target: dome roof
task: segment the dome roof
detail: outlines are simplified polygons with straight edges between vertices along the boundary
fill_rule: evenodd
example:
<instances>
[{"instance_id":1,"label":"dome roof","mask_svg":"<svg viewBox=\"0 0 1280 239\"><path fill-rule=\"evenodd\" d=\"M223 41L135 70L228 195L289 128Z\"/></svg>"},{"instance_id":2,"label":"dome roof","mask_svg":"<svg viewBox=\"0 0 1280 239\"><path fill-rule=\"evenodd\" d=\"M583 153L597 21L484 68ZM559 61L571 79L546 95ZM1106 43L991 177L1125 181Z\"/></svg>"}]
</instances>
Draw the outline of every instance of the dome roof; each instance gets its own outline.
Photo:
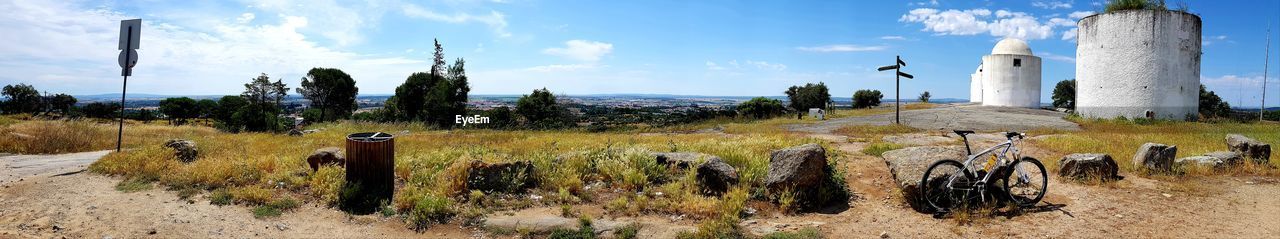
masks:
<instances>
[{"instance_id":1,"label":"dome roof","mask_svg":"<svg viewBox=\"0 0 1280 239\"><path fill-rule=\"evenodd\" d=\"M992 50L992 55L1001 54L1023 55L1027 55L1029 56L1034 55L1026 42L1022 40L1013 38L1007 38L998 42Z\"/></svg>"}]
</instances>

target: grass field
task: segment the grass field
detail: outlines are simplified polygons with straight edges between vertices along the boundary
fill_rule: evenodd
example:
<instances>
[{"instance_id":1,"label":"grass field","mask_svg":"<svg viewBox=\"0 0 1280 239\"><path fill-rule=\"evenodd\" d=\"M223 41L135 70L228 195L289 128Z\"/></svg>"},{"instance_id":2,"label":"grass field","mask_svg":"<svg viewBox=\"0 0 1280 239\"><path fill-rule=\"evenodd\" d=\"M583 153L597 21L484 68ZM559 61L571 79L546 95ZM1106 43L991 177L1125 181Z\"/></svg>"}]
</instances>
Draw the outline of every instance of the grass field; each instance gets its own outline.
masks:
<instances>
[{"instance_id":1,"label":"grass field","mask_svg":"<svg viewBox=\"0 0 1280 239\"><path fill-rule=\"evenodd\" d=\"M1072 153L1109 153L1117 162L1123 172L1140 172L1130 162L1140 145L1151 142L1177 146L1177 158L1199 155L1210 152L1228 150L1225 140L1226 134L1240 134L1273 145L1280 145L1280 124L1268 123L1214 123L1192 122L1158 121L1154 122L1123 120L1088 119L1068 118L1082 125L1083 131L1071 132L1062 131L1045 133L1055 133L1064 135L1031 142L1035 146L1053 151L1053 155L1047 155L1040 160L1052 171L1057 170L1057 162L1062 156ZM1276 175L1278 171L1268 167L1247 166L1233 168L1227 173L1236 174L1265 175ZM1269 166L1280 166L1280 161L1273 155Z\"/></svg>"}]
</instances>

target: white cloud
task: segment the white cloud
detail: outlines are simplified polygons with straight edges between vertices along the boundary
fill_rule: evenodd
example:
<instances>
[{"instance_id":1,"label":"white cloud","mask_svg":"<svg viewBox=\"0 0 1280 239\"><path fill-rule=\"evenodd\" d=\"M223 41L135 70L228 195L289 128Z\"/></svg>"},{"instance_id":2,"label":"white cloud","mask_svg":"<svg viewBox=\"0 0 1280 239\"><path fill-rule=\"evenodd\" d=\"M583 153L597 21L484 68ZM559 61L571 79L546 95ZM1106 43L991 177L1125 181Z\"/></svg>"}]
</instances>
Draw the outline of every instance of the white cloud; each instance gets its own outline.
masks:
<instances>
[{"instance_id":1,"label":"white cloud","mask_svg":"<svg viewBox=\"0 0 1280 239\"><path fill-rule=\"evenodd\" d=\"M1066 9L1072 8L1072 2L1052 1L1033 1L1031 4L1032 6L1045 9L1057 9L1061 8Z\"/></svg>"},{"instance_id":2,"label":"white cloud","mask_svg":"<svg viewBox=\"0 0 1280 239\"><path fill-rule=\"evenodd\" d=\"M613 44L584 40L571 40L566 42L564 48L550 48L542 50L544 54L559 56L581 61L587 61L591 62L598 61L604 56L612 52Z\"/></svg>"},{"instance_id":3,"label":"white cloud","mask_svg":"<svg viewBox=\"0 0 1280 239\"><path fill-rule=\"evenodd\" d=\"M1053 18L1045 22L1041 22L1033 15L1021 12L1014 12L1000 9L995 12L985 9L957 10L947 10L943 11L929 8L918 8L911 11L899 18L899 22L920 23L924 25L923 31L933 32L939 35L973 35L984 34L1004 38L1016 38L1032 40L1039 39L1045 39L1056 34L1054 29L1058 27L1075 25L1071 19Z\"/></svg>"},{"instance_id":4,"label":"white cloud","mask_svg":"<svg viewBox=\"0 0 1280 239\"><path fill-rule=\"evenodd\" d=\"M1044 57L1042 58L1052 60L1070 63L1074 63L1076 61L1074 57L1059 55L1048 52L1040 52L1039 56Z\"/></svg>"},{"instance_id":5,"label":"white cloud","mask_svg":"<svg viewBox=\"0 0 1280 239\"><path fill-rule=\"evenodd\" d=\"M760 69L780 71L788 69L786 65L779 63L771 63L763 61L754 61L748 60L744 62L748 65L752 65Z\"/></svg>"},{"instance_id":6,"label":"white cloud","mask_svg":"<svg viewBox=\"0 0 1280 239\"><path fill-rule=\"evenodd\" d=\"M250 22L254 19L255 19L255 15L252 13L243 13L241 16L236 19L236 22L242 24L246 24Z\"/></svg>"},{"instance_id":7,"label":"white cloud","mask_svg":"<svg viewBox=\"0 0 1280 239\"><path fill-rule=\"evenodd\" d=\"M403 7L403 13L407 16L450 23L459 23L478 22L487 25L498 37L509 37L513 34L507 31L508 23L504 14L497 11L492 11L488 14L478 15L474 15L467 13L444 14L413 4L405 4Z\"/></svg>"},{"instance_id":8,"label":"white cloud","mask_svg":"<svg viewBox=\"0 0 1280 239\"><path fill-rule=\"evenodd\" d=\"M885 40L905 40L906 38L902 36L890 35L888 36L884 36L880 37L880 39Z\"/></svg>"},{"instance_id":9,"label":"white cloud","mask_svg":"<svg viewBox=\"0 0 1280 239\"><path fill-rule=\"evenodd\" d=\"M539 72L565 72L583 70L590 69L594 69L598 67L593 64L557 64L555 65L549 65L530 67L524 70Z\"/></svg>"},{"instance_id":10,"label":"white cloud","mask_svg":"<svg viewBox=\"0 0 1280 239\"><path fill-rule=\"evenodd\" d=\"M796 49L803 51L816 52L849 52L872 51L878 51L883 50L887 48L886 46L865 46L846 44L837 44L835 45L831 45L808 47L797 47Z\"/></svg>"},{"instance_id":11,"label":"white cloud","mask_svg":"<svg viewBox=\"0 0 1280 239\"><path fill-rule=\"evenodd\" d=\"M708 70L714 70L718 71L720 70L724 70L727 69L721 66L720 66L714 62L710 61L708 61L704 64L707 66Z\"/></svg>"},{"instance_id":12,"label":"white cloud","mask_svg":"<svg viewBox=\"0 0 1280 239\"><path fill-rule=\"evenodd\" d=\"M1076 40L1078 33L1078 28L1072 28L1068 30L1063 32L1062 35L1061 39L1074 42Z\"/></svg>"},{"instance_id":13,"label":"white cloud","mask_svg":"<svg viewBox=\"0 0 1280 239\"><path fill-rule=\"evenodd\" d=\"M1222 42L1230 43L1234 43L1236 42L1232 40L1228 40L1228 36L1223 35L1220 35L1216 36L1207 36L1202 39L1202 46L1208 46L1215 43Z\"/></svg>"},{"instance_id":14,"label":"white cloud","mask_svg":"<svg viewBox=\"0 0 1280 239\"><path fill-rule=\"evenodd\" d=\"M1095 14L1095 12L1089 11L1075 11L1077 12L1073 12L1068 15L1069 18L1078 20L1079 19Z\"/></svg>"},{"instance_id":15,"label":"white cloud","mask_svg":"<svg viewBox=\"0 0 1280 239\"><path fill-rule=\"evenodd\" d=\"M173 25L162 20L144 19L139 63L130 79L130 92L170 94L232 94L242 91L243 82L263 72L296 85L297 80L311 67L334 67L342 69L357 79L363 92L388 92L407 75L425 67L421 60L392 56L367 55L333 49L322 46L300 31L305 28L317 25L310 17L280 15L277 22L249 24L234 18L226 18L206 29L191 29ZM116 61L117 49L113 46L118 36L119 20L137 17L101 8L93 10L71 3L48 1L31 1L17 4L0 3L0 21L0 28L7 29L0 39L10 44L0 45L0 60L0 83L29 83L52 92L99 93L118 91L119 71ZM191 87L197 81L201 87Z\"/></svg>"},{"instance_id":16,"label":"white cloud","mask_svg":"<svg viewBox=\"0 0 1280 239\"><path fill-rule=\"evenodd\" d=\"M937 6L941 4L937 1L939 0L929 0L931 1L921 2L916 2L908 4L908 5L921 6L927 6L925 5L933 6Z\"/></svg>"}]
</instances>

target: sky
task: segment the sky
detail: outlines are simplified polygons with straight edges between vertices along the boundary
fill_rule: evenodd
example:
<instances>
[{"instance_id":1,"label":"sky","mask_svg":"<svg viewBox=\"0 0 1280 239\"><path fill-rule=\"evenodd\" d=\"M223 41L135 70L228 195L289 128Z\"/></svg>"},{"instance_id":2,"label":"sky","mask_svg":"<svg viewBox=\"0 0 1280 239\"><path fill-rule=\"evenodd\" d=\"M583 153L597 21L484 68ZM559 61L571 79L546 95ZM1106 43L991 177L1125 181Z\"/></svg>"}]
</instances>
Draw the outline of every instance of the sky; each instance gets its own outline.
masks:
<instances>
[{"instance_id":1,"label":"sky","mask_svg":"<svg viewBox=\"0 0 1280 239\"><path fill-rule=\"evenodd\" d=\"M366 0L362 1L306 0L165 1L157 0L0 0L0 21L0 84L28 83L43 91L77 95L117 93L122 89L118 57L119 20L143 18L138 64L128 82L128 92L173 95L217 95L241 93L244 83L264 72L295 87L312 67L338 68L353 76L362 94L391 94L411 73L429 71L433 39L439 40L449 61L463 57L473 94L527 94L537 87L568 95L629 93L734 96L778 96L789 86L825 82L835 97L848 97L858 89L878 89L893 97L893 73L877 72L875 67L892 64L899 54L909 65L903 69L917 78L900 82L904 99L928 90L936 98L968 98L969 76L1000 38L1023 38L1043 61L1042 101L1048 102L1054 83L1075 77L1075 26L1078 19L1101 10L1102 0L968 1L630 1L446 0L440 1ZM1280 5L1280 1L1247 0L1224 5L1219 1L1184 1L1190 11L1203 17L1201 82L1233 105L1257 107L1263 76L1263 62L1268 26L1273 27L1268 101L1280 106L1280 63Z\"/></svg>"}]
</instances>

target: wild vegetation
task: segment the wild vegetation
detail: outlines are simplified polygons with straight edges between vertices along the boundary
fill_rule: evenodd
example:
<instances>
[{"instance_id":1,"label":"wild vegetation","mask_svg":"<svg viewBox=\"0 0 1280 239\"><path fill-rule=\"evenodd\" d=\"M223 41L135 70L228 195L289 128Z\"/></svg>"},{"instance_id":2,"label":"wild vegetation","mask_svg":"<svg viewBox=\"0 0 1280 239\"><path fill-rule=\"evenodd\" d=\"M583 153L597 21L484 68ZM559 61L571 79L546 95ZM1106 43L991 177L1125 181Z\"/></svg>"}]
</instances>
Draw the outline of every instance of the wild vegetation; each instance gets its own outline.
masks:
<instances>
[{"instance_id":1,"label":"wild vegetation","mask_svg":"<svg viewBox=\"0 0 1280 239\"><path fill-rule=\"evenodd\" d=\"M1063 108L1071 110L1075 110L1076 86L1076 79L1069 79L1058 82L1055 86L1051 96L1052 100L1052 106L1056 108Z\"/></svg>"},{"instance_id":2,"label":"wild vegetation","mask_svg":"<svg viewBox=\"0 0 1280 239\"><path fill-rule=\"evenodd\" d=\"M853 108L867 108L872 107L879 106L883 97L883 95L880 91L876 90L867 90L859 90L854 93L852 97L853 101Z\"/></svg>"},{"instance_id":3,"label":"wild vegetation","mask_svg":"<svg viewBox=\"0 0 1280 239\"><path fill-rule=\"evenodd\" d=\"M1080 124L1083 130L1074 132L1056 132L1062 135L1029 142L1040 148L1049 149L1053 154L1044 156L1041 162L1052 171L1057 170L1057 159L1066 154L1089 152L1109 154L1116 158L1122 171L1127 172L1140 172L1133 165L1124 160L1132 157L1142 143L1153 142L1178 146L1178 157L1192 156L1217 151L1226 151L1225 136L1229 134L1241 134L1254 139L1273 144L1280 143L1280 131L1274 123L1241 123L1223 122L1217 123L1172 121L1137 119L1083 119L1072 116L1070 119ZM1239 167L1235 173L1240 174L1275 175L1279 172L1268 167ZM1273 158L1270 166L1280 166L1280 161Z\"/></svg>"}]
</instances>

